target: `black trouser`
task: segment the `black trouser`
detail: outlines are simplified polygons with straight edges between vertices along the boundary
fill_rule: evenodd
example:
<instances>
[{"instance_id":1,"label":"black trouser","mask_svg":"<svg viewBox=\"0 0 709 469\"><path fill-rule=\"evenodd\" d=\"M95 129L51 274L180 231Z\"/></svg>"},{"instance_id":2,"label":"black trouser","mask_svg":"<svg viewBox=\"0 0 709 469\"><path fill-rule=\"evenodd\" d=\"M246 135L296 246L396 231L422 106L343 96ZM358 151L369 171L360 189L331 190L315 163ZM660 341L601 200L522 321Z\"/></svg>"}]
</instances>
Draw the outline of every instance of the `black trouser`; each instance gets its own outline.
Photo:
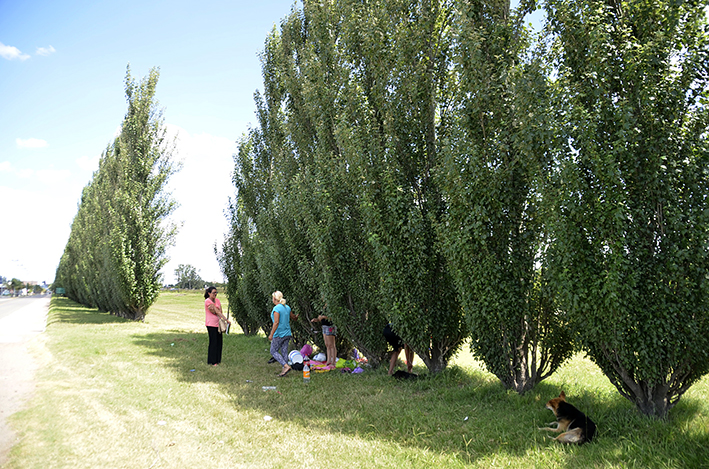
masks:
<instances>
[{"instance_id":1,"label":"black trouser","mask_svg":"<svg viewBox=\"0 0 709 469\"><path fill-rule=\"evenodd\" d=\"M209 340L208 353L208 364L210 365L217 364L221 363L222 353L222 349L223 341L222 334L219 332L218 327L206 326L208 331Z\"/></svg>"}]
</instances>

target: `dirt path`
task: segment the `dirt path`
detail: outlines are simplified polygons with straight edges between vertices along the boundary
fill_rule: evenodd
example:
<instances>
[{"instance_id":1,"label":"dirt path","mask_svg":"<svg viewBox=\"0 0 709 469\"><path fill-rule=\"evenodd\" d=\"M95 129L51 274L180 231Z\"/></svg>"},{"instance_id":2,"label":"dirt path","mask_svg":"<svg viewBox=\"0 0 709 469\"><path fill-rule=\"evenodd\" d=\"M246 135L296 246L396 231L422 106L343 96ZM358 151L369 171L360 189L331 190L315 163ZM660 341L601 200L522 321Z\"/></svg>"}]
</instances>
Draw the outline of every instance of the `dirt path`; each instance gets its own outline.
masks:
<instances>
[{"instance_id":1,"label":"dirt path","mask_svg":"<svg viewBox=\"0 0 709 469\"><path fill-rule=\"evenodd\" d=\"M29 350L32 340L44 331L49 303L49 297L42 297L29 301L17 299L2 300L4 306L12 305L15 301L18 308L10 314L0 319L0 467L4 466L7 462L10 449L17 442L17 436L7 422L8 417L22 408L31 396L35 388L34 375L37 368L36 362Z\"/></svg>"}]
</instances>

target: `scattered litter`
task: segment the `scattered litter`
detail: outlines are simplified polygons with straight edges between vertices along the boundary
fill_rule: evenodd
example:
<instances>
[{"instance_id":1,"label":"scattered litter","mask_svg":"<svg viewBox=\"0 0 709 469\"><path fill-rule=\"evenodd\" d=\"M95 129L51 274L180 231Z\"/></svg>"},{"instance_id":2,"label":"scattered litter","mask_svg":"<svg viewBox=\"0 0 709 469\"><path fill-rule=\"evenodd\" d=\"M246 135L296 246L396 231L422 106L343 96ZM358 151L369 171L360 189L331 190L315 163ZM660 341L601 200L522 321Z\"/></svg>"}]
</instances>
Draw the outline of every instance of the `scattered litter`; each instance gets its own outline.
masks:
<instances>
[{"instance_id":1,"label":"scattered litter","mask_svg":"<svg viewBox=\"0 0 709 469\"><path fill-rule=\"evenodd\" d=\"M272 419L272 417L268 416L264 416L264 421L271 421Z\"/></svg>"},{"instance_id":2,"label":"scattered litter","mask_svg":"<svg viewBox=\"0 0 709 469\"><path fill-rule=\"evenodd\" d=\"M338 368L349 368L350 370L356 367L356 364L354 360L346 360L338 358L335 367Z\"/></svg>"},{"instance_id":3,"label":"scattered litter","mask_svg":"<svg viewBox=\"0 0 709 469\"><path fill-rule=\"evenodd\" d=\"M246 380L247 383L253 383L253 381L251 380Z\"/></svg>"},{"instance_id":4,"label":"scattered litter","mask_svg":"<svg viewBox=\"0 0 709 469\"><path fill-rule=\"evenodd\" d=\"M305 344L301 349L300 351L301 355L305 358L307 357L309 358L313 351L312 346L309 344Z\"/></svg>"},{"instance_id":5,"label":"scattered litter","mask_svg":"<svg viewBox=\"0 0 709 469\"><path fill-rule=\"evenodd\" d=\"M157 424L162 426L167 424L167 422L163 420L161 420L157 422Z\"/></svg>"},{"instance_id":6,"label":"scattered litter","mask_svg":"<svg viewBox=\"0 0 709 469\"><path fill-rule=\"evenodd\" d=\"M299 363L303 364L303 356L300 351L294 350L293 350L289 353L288 357L290 362L289 364Z\"/></svg>"},{"instance_id":7,"label":"scattered litter","mask_svg":"<svg viewBox=\"0 0 709 469\"><path fill-rule=\"evenodd\" d=\"M464 421L467 421L469 417L467 415L464 419Z\"/></svg>"},{"instance_id":8,"label":"scattered litter","mask_svg":"<svg viewBox=\"0 0 709 469\"><path fill-rule=\"evenodd\" d=\"M188 371L193 372L197 371L195 370L197 369L191 369Z\"/></svg>"},{"instance_id":9,"label":"scattered litter","mask_svg":"<svg viewBox=\"0 0 709 469\"><path fill-rule=\"evenodd\" d=\"M262 389L264 391L274 391L278 388L275 386L263 386Z\"/></svg>"},{"instance_id":10,"label":"scattered litter","mask_svg":"<svg viewBox=\"0 0 709 469\"><path fill-rule=\"evenodd\" d=\"M174 343L171 343L171 346L174 346Z\"/></svg>"}]
</instances>

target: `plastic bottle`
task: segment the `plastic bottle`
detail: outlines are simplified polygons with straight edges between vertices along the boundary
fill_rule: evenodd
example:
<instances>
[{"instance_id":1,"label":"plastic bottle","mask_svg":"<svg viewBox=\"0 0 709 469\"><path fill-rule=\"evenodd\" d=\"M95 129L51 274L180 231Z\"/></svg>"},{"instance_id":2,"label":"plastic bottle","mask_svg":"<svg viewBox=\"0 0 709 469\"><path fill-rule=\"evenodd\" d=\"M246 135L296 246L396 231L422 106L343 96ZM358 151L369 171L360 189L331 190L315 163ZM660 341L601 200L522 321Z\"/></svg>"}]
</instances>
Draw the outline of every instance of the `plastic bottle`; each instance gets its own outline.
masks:
<instances>
[{"instance_id":1,"label":"plastic bottle","mask_svg":"<svg viewBox=\"0 0 709 469\"><path fill-rule=\"evenodd\" d=\"M304 364L303 371L303 382L306 384L310 382L310 370L309 363L307 360Z\"/></svg>"}]
</instances>

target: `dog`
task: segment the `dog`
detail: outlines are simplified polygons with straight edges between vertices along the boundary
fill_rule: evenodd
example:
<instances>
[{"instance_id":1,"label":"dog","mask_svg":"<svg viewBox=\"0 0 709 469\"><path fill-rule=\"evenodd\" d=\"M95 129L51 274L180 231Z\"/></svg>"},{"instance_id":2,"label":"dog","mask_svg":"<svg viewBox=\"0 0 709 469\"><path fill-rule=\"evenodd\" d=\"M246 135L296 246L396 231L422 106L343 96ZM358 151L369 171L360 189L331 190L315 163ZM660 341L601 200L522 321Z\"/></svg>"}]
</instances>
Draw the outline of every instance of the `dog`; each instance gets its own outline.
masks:
<instances>
[{"instance_id":1,"label":"dog","mask_svg":"<svg viewBox=\"0 0 709 469\"><path fill-rule=\"evenodd\" d=\"M557 418L557 422L551 422L548 427L538 429L543 430L557 432L564 432L555 438L549 437L556 441L563 443L575 443L580 445L587 442L591 442L596 432L596 424L582 412L572 405L566 402L566 398L565 394L562 390L559 397L549 400L546 404L546 408L552 411ZM551 425L556 424L556 426Z\"/></svg>"},{"instance_id":2,"label":"dog","mask_svg":"<svg viewBox=\"0 0 709 469\"><path fill-rule=\"evenodd\" d=\"M408 380L417 379L419 375L415 374L406 372L402 370L398 370L392 375L395 379L402 380Z\"/></svg>"}]
</instances>

